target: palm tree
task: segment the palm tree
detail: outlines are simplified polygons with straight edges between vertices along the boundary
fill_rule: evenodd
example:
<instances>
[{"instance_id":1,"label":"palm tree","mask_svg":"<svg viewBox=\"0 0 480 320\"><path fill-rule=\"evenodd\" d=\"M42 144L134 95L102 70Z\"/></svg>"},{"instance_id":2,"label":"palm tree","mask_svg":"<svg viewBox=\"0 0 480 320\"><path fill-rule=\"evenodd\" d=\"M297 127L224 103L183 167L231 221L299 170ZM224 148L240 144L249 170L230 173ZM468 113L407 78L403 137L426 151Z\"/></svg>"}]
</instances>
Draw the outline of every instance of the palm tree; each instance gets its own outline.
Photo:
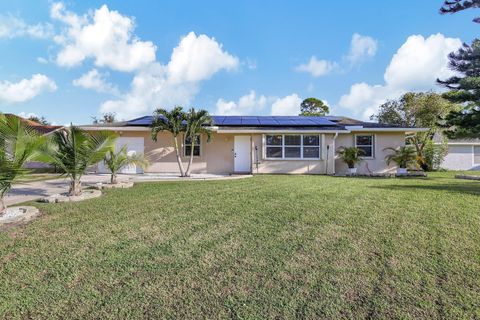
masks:
<instances>
[{"instance_id":1,"label":"palm tree","mask_svg":"<svg viewBox=\"0 0 480 320\"><path fill-rule=\"evenodd\" d=\"M207 135L207 142L211 141L211 130L205 125L211 125L212 120L207 110L202 110L196 111L195 108L191 108L187 114L186 127L186 131L185 136L191 141L190 156L188 166L186 171L185 176L189 177L192 163L193 163L195 142L198 135L205 134Z\"/></svg>"},{"instance_id":2,"label":"palm tree","mask_svg":"<svg viewBox=\"0 0 480 320\"><path fill-rule=\"evenodd\" d=\"M342 161L343 160L347 165L349 169L354 169L356 164L362 161L362 157L365 153L362 149L355 147L340 147L337 152L337 153Z\"/></svg>"},{"instance_id":3,"label":"palm tree","mask_svg":"<svg viewBox=\"0 0 480 320\"><path fill-rule=\"evenodd\" d=\"M52 142L49 147L44 149L44 154L42 161L55 165L61 169L67 177L71 179L69 191L69 196L76 196L80 195L82 191L81 178L88 167L96 164L101 161L105 157L106 153L113 149L114 143L117 136L111 132L101 131L91 133L72 125L66 130L54 132L51 138Z\"/></svg>"},{"instance_id":4,"label":"palm tree","mask_svg":"<svg viewBox=\"0 0 480 320\"><path fill-rule=\"evenodd\" d=\"M385 157L388 166L391 162L395 162L400 168L405 169L410 165L416 164L416 159L417 155L416 151L413 147L409 146L403 146L395 148L389 147L391 148L385 148L383 151L390 150L394 152L390 154Z\"/></svg>"},{"instance_id":5,"label":"palm tree","mask_svg":"<svg viewBox=\"0 0 480 320\"><path fill-rule=\"evenodd\" d=\"M103 161L106 166L111 172L111 184L118 184L117 175L120 170L125 167L131 165L136 165L144 169L148 168L149 163L143 154L138 154L128 155L126 146L124 146L117 152L111 150L108 152Z\"/></svg>"},{"instance_id":6,"label":"palm tree","mask_svg":"<svg viewBox=\"0 0 480 320\"><path fill-rule=\"evenodd\" d=\"M184 177L185 175L185 171L183 165L181 156L179 150L178 137L181 133L186 131L186 115L181 106L177 106L170 111L160 108L154 111L153 121L151 127L151 136L152 140L156 142L158 133L163 131L167 131L172 134L176 156L181 176Z\"/></svg>"},{"instance_id":7,"label":"palm tree","mask_svg":"<svg viewBox=\"0 0 480 320\"><path fill-rule=\"evenodd\" d=\"M30 161L37 159L40 154L41 146L46 145L46 138L38 135L34 129L30 127L16 117L6 117L0 114L0 215L6 212L6 206L4 200L5 195L11 188L14 181L29 171L24 168L24 164Z\"/></svg>"}]
</instances>

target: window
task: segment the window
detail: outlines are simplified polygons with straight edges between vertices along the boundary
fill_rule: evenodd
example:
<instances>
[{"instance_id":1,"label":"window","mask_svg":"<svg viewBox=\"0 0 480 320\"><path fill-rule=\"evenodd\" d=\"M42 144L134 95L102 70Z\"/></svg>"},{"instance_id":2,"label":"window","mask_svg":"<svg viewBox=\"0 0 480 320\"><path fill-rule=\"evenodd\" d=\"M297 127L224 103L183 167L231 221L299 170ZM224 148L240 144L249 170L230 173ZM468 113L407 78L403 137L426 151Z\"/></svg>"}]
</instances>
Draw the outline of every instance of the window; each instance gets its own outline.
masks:
<instances>
[{"instance_id":1,"label":"window","mask_svg":"<svg viewBox=\"0 0 480 320\"><path fill-rule=\"evenodd\" d=\"M364 151L363 157L368 158L373 158L374 156L374 136L370 134L371 135L356 135L355 138L355 146L360 149Z\"/></svg>"},{"instance_id":2,"label":"window","mask_svg":"<svg viewBox=\"0 0 480 320\"><path fill-rule=\"evenodd\" d=\"M265 139L266 145L266 151L265 149L266 158L273 159L320 159L320 135L300 135L286 134L284 135L266 135Z\"/></svg>"},{"instance_id":3,"label":"window","mask_svg":"<svg viewBox=\"0 0 480 320\"><path fill-rule=\"evenodd\" d=\"M201 141L200 136L201 135L196 135L195 137L195 141L193 153L194 156L200 156ZM190 156L191 152L191 138L187 137L185 137L184 146L184 150L185 156Z\"/></svg>"},{"instance_id":4,"label":"window","mask_svg":"<svg viewBox=\"0 0 480 320\"><path fill-rule=\"evenodd\" d=\"M480 164L480 146L474 146L474 164L476 165Z\"/></svg>"}]
</instances>

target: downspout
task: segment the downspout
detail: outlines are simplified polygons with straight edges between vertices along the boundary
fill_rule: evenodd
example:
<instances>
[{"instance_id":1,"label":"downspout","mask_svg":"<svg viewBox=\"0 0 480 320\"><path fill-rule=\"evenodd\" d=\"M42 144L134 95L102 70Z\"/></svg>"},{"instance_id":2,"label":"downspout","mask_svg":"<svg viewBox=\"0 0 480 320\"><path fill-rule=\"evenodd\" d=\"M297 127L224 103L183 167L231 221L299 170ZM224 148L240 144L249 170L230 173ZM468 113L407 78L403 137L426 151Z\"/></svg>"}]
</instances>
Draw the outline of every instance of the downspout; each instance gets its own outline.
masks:
<instances>
[{"instance_id":1,"label":"downspout","mask_svg":"<svg viewBox=\"0 0 480 320\"><path fill-rule=\"evenodd\" d=\"M339 134L337 130L333 138L333 144L332 142L333 149L332 147L333 153L332 158L333 156L332 174L335 175L335 156L336 144L336 140ZM328 170L327 173L328 175Z\"/></svg>"}]
</instances>

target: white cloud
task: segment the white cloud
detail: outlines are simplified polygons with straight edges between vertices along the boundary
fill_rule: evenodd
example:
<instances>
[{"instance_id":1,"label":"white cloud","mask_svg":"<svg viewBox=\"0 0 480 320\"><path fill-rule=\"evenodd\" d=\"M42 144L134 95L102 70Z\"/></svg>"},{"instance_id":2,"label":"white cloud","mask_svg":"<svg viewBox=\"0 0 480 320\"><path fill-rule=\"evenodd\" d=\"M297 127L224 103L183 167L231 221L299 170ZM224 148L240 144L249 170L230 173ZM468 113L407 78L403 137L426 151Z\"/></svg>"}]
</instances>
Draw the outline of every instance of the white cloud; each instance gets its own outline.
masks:
<instances>
[{"instance_id":1,"label":"white cloud","mask_svg":"<svg viewBox=\"0 0 480 320\"><path fill-rule=\"evenodd\" d=\"M304 72L309 73L313 76L315 77L319 77L328 74L338 67L337 63L326 60L319 60L314 56L312 56L309 61L308 63L299 65L294 69L298 72Z\"/></svg>"},{"instance_id":2,"label":"white cloud","mask_svg":"<svg viewBox=\"0 0 480 320\"><path fill-rule=\"evenodd\" d=\"M18 117L19 116L23 118L28 119L31 117L40 118L40 116L34 113L33 113L22 112L18 113Z\"/></svg>"},{"instance_id":3,"label":"white cloud","mask_svg":"<svg viewBox=\"0 0 480 320\"><path fill-rule=\"evenodd\" d=\"M356 116L360 116L364 119L367 119L378 110L378 106L385 102L388 99L396 98L408 91L423 91L436 88L436 78L446 78L454 74L448 67L448 54L453 51L457 50L461 45L460 39L456 38L447 38L441 34L436 34L425 38L420 35L412 35L406 41L398 50L392 59L384 74L385 84L372 85L365 83L357 83L351 86L349 93L342 96L339 102L339 107L349 110Z\"/></svg>"},{"instance_id":4,"label":"white cloud","mask_svg":"<svg viewBox=\"0 0 480 320\"><path fill-rule=\"evenodd\" d=\"M21 19L10 15L6 16L0 15L0 38L8 38L10 39L18 37L25 36L44 39L45 38L49 38L53 36L53 28L51 24L43 24L41 23L33 25L30 25Z\"/></svg>"},{"instance_id":5,"label":"white cloud","mask_svg":"<svg viewBox=\"0 0 480 320\"><path fill-rule=\"evenodd\" d=\"M294 116L300 114L300 105L302 100L296 93L289 95L282 98L279 98L274 101L272 105L271 112L272 115L283 116Z\"/></svg>"},{"instance_id":6,"label":"white cloud","mask_svg":"<svg viewBox=\"0 0 480 320\"><path fill-rule=\"evenodd\" d=\"M238 59L222 49L222 45L218 43L215 39L202 34L198 36L192 31L188 35L182 38L179 44L173 51L170 61L167 66L167 70L169 79L172 83L195 82L209 79L214 74L222 69L232 70L238 67L239 63Z\"/></svg>"},{"instance_id":7,"label":"white cloud","mask_svg":"<svg viewBox=\"0 0 480 320\"><path fill-rule=\"evenodd\" d=\"M108 75L105 73L100 73L97 69L93 69L83 75L79 78L72 81L74 86L82 87L86 89L91 89L103 93L108 93L116 95L120 94L118 88L110 83L106 79Z\"/></svg>"},{"instance_id":8,"label":"white cloud","mask_svg":"<svg viewBox=\"0 0 480 320\"><path fill-rule=\"evenodd\" d=\"M106 101L101 106L101 112L116 112L119 117L124 119L149 113L155 107L163 107L168 108L176 104L183 105L189 105L193 98L198 92L200 82L206 80L221 70L232 70L238 66L239 60L223 50L221 45L216 40L205 35L197 36L192 32L182 38L178 46L173 49L170 62L165 66L157 62L151 64L137 73L132 81L130 91L119 99Z\"/></svg>"},{"instance_id":9,"label":"white cloud","mask_svg":"<svg viewBox=\"0 0 480 320\"><path fill-rule=\"evenodd\" d=\"M55 82L44 75L40 74L35 74L29 79L24 79L16 83L14 83L7 81L0 81L0 101L13 102L23 102L32 99L43 92L47 91L54 92L57 88Z\"/></svg>"},{"instance_id":10,"label":"white cloud","mask_svg":"<svg viewBox=\"0 0 480 320\"><path fill-rule=\"evenodd\" d=\"M57 63L61 66L71 67L81 64L85 59L90 58L94 59L95 65L121 71L133 71L141 68L155 61L156 46L151 42L139 40L133 33L135 26L134 19L121 15L118 11L110 10L105 4L88 15L79 16L66 10L62 2L52 4L50 14L52 18L64 23L67 27L64 33L55 37L55 41L62 47L56 58Z\"/></svg>"},{"instance_id":11,"label":"white cloud","mask_svg":"<svg viewBox=\"0 0 480 320\"><path fill-rule=\"evenodd\" d=\"M257 96L256 92L252 90L249 94L242 96L237 102L233 101L226 101L223 99L219 99L216 104L216 114L221 115L239 115L258 114L258 112L264 108L267 102L267 98L263 95Z\"/></svg>"},{"instance_id":12,"label":"white cloud","mask_svg":"<svg viewBox=\"0 0 480 320\"><path fill-rule=\"evenodd\" d=\"M48 60L42 57L37 57L37 62L41 63L42 64L47 64L48 62Z\"/></svg>"},{"instance_id":13,"label":"white cloud","mask_svg":"<svg viewBox=\"0 0 480 320\"><path fill-rule=\"evenodd\" d=\"M361 62L366 58L375 56L378 46L377 40L369 36L363 36L355 32L352 37L350 49L349 53L347 56L347 60L349 60L352 65L357 64Z\"/></svg>"}]
</instances>

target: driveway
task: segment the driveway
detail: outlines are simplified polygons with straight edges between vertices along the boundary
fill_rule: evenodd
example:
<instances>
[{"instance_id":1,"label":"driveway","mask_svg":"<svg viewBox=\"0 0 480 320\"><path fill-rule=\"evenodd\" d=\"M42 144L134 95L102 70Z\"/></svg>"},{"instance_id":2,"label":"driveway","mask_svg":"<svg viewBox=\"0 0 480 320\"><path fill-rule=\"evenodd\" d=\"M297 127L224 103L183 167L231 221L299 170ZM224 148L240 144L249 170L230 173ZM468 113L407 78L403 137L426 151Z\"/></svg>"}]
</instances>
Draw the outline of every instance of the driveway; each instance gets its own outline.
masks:
<instances>
[{"instance_id":1,"label":"driveway","mask_svg":"<svg viewBox=\"0 0 480 320\"><path fill-rule=\"evenodd\" d=\"M37 200L43 197L55 194L67 192L69 187L69 179L61 178L63 179L58 179L42 181L28 182L19 184L15 184L5 197L5 201L8 206L28 201ZM110 175L104 175L91 174L85 175L81 179L84 186L93 185L100 182L108 182L110 178ZM129 176L125 176L119 175L119 180L126 180L130 178Z\"/></svg>"}]
</instances>

